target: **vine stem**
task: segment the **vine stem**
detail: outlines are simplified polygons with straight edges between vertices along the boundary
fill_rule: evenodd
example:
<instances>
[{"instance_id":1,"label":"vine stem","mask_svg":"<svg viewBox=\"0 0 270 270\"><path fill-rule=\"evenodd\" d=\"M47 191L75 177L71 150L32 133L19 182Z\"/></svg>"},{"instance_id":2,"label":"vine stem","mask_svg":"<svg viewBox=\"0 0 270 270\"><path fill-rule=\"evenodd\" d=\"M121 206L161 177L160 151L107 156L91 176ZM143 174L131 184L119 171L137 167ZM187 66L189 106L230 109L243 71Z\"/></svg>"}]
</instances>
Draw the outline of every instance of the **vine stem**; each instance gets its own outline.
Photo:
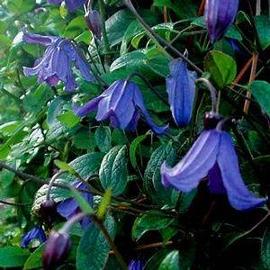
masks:
<instances>
[{"instance_id":1,"label":"vine stem","mask_svg":"<svg viewBox=\"0 0 270 270\"><path fill-rule=\"evenodd\" d=\"M105 20L106 22L106 16L105 5L103 0L98 0L99 7L99 11L101 16L102 22L102 32L103 38L105 49L105 54L108 54L110 51L110 46L108 36L107 34Z\"/></svg>"},{"instance_id":2,"label":"vine stem","mask_svg":"<svg viewBox=\"0 0 270 270\"><path fill-rule=\"evenodd\" d=\"M252 63L250 75L249 81L249 85L254 81L256 77L256 73L258 61L258 54L256 53L254 53L252 57ZM246 114L248 114L249 108L250 107L251 91L249 91L246 93L246 97L247 99L244 104L243 112Z\"/></svg>"},{"instance_id":3,"label":"vine stem","mask_svg":"<svg viewBox=\"0 0 270 270\"><path fill-rule=\"evenodd\" d=\"M200 74L204 73L203 72L199 67L187 58L184 54L177 50L177 49L164 39L155 33L151 28L144 20L139 14L133 5L131 1L132 0L124 0L124 2L127 7L133 14L138 20L141 24L142 26L152 39L157 41L157 42L162 44L165 46L166 46L173 52L188 63L190 66ZM163 50L165 49L162 46Z\"/></svg>"}]
</instances>

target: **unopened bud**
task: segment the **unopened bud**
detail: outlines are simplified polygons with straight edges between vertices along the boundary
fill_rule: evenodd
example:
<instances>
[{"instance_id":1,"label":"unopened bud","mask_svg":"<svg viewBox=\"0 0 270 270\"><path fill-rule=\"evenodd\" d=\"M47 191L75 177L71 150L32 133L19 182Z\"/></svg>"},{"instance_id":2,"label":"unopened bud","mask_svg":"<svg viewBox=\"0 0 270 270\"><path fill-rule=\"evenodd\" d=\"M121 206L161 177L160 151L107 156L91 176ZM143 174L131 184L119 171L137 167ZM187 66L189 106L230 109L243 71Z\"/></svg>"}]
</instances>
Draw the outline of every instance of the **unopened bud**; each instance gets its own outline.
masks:
<instances>
[{"instance_id":1,"label":"unopened bud","mask_svg":"<svg viewBox=\"0 0 270 270\"><path fill-rule=\"evenodd\" d=\"M102 21L99 12L96 10L90 10L86 13L85 18L86 22L90 30L94 35L96 38L100 40L101 39L102 31Z\"/></svg>"},{"instance_id":2,"label":"unopened bud","mask_svg":"<svg viewBox=\"0 0 270 270\"><path fill-rule=\"evenodd\" d=\"M56 204L54 200L50 199L48 200L47 200L41 204L39 211L40 216L45 223L50 224L52 223L55 218L57 214L56 208Z\"/></svg>"}]
</instances>

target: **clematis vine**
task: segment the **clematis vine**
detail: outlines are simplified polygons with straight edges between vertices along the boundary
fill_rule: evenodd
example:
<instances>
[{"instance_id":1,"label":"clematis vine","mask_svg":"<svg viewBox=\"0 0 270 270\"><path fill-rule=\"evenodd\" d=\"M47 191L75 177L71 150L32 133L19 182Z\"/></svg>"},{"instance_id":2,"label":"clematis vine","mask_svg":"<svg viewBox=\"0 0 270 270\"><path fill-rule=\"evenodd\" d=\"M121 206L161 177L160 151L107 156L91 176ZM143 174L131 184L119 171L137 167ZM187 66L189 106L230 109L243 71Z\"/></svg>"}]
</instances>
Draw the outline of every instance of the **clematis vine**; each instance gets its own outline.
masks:
<instances>
[{"instance_id":1,"label":"clematis vine","mask_svg":"<svg viewBox=\"0 0 270 270\"><path fill-rule=\"evenodd\" d=\"M69 198L64 200L57 205L57 211L60 215L68 220L70 219L77 214L81 212L81 211L80 207L77 201L73 198ZM91 205L93 205L93 197L91 193L87 192L86 192L88 188L87 188L86 184L82 182L76 181L73 185L75 189L81 191L81 194L84 199ZM86 229L91 223L91 221L89 217L86 216L80 220L80 223L83 229Z\"/></svg>"},{"instance_id":2,"label":"clematis vine","mask_svg":"<svg viewBox=\"0 0 270 270\"><path fill-rule=\"evenodd\" d=\"M87 62L85 58L77 47L74 42L64 38L53 36L44 36L36 34L24 33L23 36L23 40L28 43L39 44L46 47L44 54L41 58L37 60L33 68L25 67L23 69L25 76L37 76L40 83L41 82L45 82L51 86L56 86L60 80L64 82L66 91L71 92L77 87L73 74L72 70L73 64L79 70L83 78L88 81L93 81L94 79L90 67Z\"/></svg>"},{"instance_id":3,"label":"clematis vine","mask_svg":"<svg viewBox=\"0 0 270 270\"><path fill-rule=\"evenodd\" d=\"M36 226L34 227L24 235L21 241L21 247L25 248L28 247L31 242L35 240L40 241L38 242L42 243L46 241L46 236L44 231L41 226Z\"/></svg>"},{"instance_id":4,"label":"clematis vine","mask_svg":"<svg viewBox=\"0 0 270 270\"><path fill-rule=\"evenodd\" d=\"M223 37L223 36L228 29L232 24L234 21L237 14L239 4L239 0L206 0L205 9L205 13L204 15L207 27L211 42L213 43Z\"/></svg>"},{"instance_id":5,"label":"clematis vine","mask_svg":"<svg viewBox=\"0 0 270 270\"><path fill-rule=\"evenodd\" d=\"M204 82L208 87L210 91L212 99L212 111L206 114L205 121L205 128L183 159L172 168L164 162L161 167L161 176L162 182L165 187L172 186L178 190L184 192L188 192L197 187L202 180L207 177L209 191L216 194L226 194L232 207L238 210L245 210L257 207L262 205L266 202L266 198L259 198L249 191L244 182L241 176L237 155L230 134L224 130L224 126L225 120L218 114L217 109L216 91L212 85L208 80L202 78L197 81Z\"/></svg>"},{"instance_id":6,"label":"clematis vine","mask_svg":"<svg viewBox=\"0 0 270 270\"><path fill-rule=\"evenodd\" d=\"M69 12L73 12L77 10L79 8L83 7L84 3L85 5L86 0L48 0L48 3L53 4L59 5L63 2L65 2L65 4L67 7Z\"/></svg>"},{"instance_id":7,"label":"clematis vine","mask_svg":"<svg viewBox=\"0 0 270 270\"><path fill-rule=\"evenodd\" d=\"M134 82L127 80L119 80L115 82L99 96L91 100L83 106L75 108L75 113L80 117L82 117L97 109L96 121L100 121L109 120L112 127L116 128L125 129L133 131L136 129L138 120L139 120L140 116L144 116L145 120L152 130L157 134L161 134L167 131L168 126L159 126L155 124L146 109L143 99L143 97L138 86Z\"/></svg>"},{"instance_id":8,"label":"clematis vine","mask_svg":"<svg viewBox=\"0 0 270 270\"><path fill-rule=\"evenodd\" d=\"M187 125L190 121L192 116L193 105L195 96L195 87L196 73L191 71L187 67L187 63L180 59L174 59L170 64L170 74L166 80L167 92L168 92L170 108L175 122L179 127L183 127Z\"/></svg>"}]
</instances>

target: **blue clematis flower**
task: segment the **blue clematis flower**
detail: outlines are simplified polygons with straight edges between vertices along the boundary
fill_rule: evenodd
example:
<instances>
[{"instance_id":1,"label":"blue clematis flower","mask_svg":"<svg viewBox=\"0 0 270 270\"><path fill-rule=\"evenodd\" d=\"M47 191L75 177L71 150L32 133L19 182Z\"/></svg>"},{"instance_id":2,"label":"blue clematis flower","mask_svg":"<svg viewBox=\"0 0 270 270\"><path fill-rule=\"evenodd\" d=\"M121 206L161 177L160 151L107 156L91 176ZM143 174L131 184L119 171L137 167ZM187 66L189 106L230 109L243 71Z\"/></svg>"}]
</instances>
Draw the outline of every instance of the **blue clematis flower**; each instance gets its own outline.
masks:
<instances>
[{"instance_id":1,"label":"blue clematis flower","mask_svg":"<svg viewBox=\"0 0 270 270\"><path fill-rule=\"evenodd\" d=\"M136 259L134 259L130 261L128 266L128 270L143 270L144 266L144 262L143 264L142 260Z\"/></svg>"},{"instance_id":2,"label":"blue clematis flower","mask_svg":"<svg viewBox=\"0 0 270 270\"><path fill-rule=\"evenodd\" d=\"M72 69L73 63L80 72L84 79L88 81L93 81L94 79L91 70L84 57L76 46L73 42L67 39L53 36L43 36L35 34L25 33L23 35L23 40L28 43L39 44L47 47L43 56L43 57L37 60L33 68L25 67L23 69L25 76L38 76L38 80L41 82L46 82L51 86L55 86L59 81L63 81L65 85L66 91L71 92L76 88L76 84L75 80L73 76Z\"/></svg>"},{"instance_id":3,"label":"blue clematis flower","mask_svg":"<svg viewBox=\"0 0 270 270\"><path fill-rule=\"evenodd\" d=\"M59 5L64 1L65 1L65 3L67 7L69 12L73 12L77 10L78 8L83 7L84 3L85 5L86 0L52 0L48 0L48 3L53 4Z\"/></svg>"},{"instance_id":4,"label":"blue clematis flower","mask_svg":"<svg viewBox=\"0 0 270 270\"><path fill-rule=\"evenodd\" d=\"M33 240L37 240L41 243L45 242L46 240L46 236L44 231L41 226L36 226L34 227L24 235L21 241L21 247L26 248Z\"/></svg>"},{"instance_id":5,"label":"blue clematis flower","mask_svg":"<svg viewBox=\"0 0 270 270\"><path fill-rule=\"evenodd\" d=\"M75 215L81 212L80 206L76 200L72 198L69 198L64 200L57 205L57 211L60 215L68 220L69 219ZM73 185L76 189L81 191L81 194L86 201L91 205L93 205L93 197L91 193L87 192L88 188L87 188L86 184L82 183L83 182L76 181ZM90 225L91 221L89 217L84 217L80 222L81 226L85 229L86 228Z\"/></svg>"},{"instance_id":6,"label":"blue clematis flower","mask_svg":"<svg viewBox=\"0 0 270 270\"><path fill-rule=\"evenodd\" d=\"M167 77L166 82L169 99L170 108L175 122L179 127L183 127L187 125L190 121L192 116L193 105L195 96L195 81L197 77L195 72L188 70L186 62L180 59L175 59L170 64L170 75Z\"/></svg>"},{"instance_id":7,"label":"blue clematis flower","mask_svg":"<svg viewBox=\"0 0 270 270\"><path fill-rule=\"evenodd\" d=\"M180 191L188 192L197 187L199 183L203 178L208 176L208 185L210 192L217 193L226 194L232 207L238 210L245 210L263 205L267 200L264 198L258 198L248 190L244 183L240 173L237 156L233 144L231 136L227 132L217 129L204 130L192 147L180 162L175 167L169 168L164 162L161 168L162 182L165 187L171 185Z\"/></svg>"},{"instance_id":8,"label":"blue clematis flower","mask_svg":"<svg viewBox=\"0 0 270 270\"><path fill-rule=\"evenodd\" d=\"M135 130L139 119L142 114L150 127L155 133L160 134L164 133L167 130L168 126L157 126L153 121L145 107L142 95L138 86L133 82L126 80L119 80L115 82L99 96L91 100L82 107L75 108L75 113L80 117L86 116L89 113L97 109L97 113L96 118L97 121L103 121L109 119L112 127L117 128L131 130Z\"/></svg>"},{"instance_id":9,"label":"blue clematis flower","mask_svg":"<svg viewBox=\"0 0 270 270\"><path fill-rule=\"evenodd\" d=\"M204 15L207 27L211 42L213 43L219 39L223 37L223 36L227 30L232 24L234 21L237 14L239 4L239 0L206 0L205 10L205 14Z\"/></svg>"}]
</instances>

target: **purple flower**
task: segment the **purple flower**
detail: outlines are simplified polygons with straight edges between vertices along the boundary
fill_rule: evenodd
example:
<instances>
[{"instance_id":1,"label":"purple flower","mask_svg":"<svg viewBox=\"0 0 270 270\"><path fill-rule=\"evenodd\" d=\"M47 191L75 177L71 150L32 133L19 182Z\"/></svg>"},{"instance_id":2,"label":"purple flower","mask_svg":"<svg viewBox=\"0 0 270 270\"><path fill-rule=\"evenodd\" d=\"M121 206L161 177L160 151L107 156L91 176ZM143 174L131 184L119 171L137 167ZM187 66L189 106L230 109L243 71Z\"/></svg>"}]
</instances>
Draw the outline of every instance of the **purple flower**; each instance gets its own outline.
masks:
<instances>
[{"instance_id":1,"label":"purple flower","mask_svg":"<svg viewBox=\"0 0 270 270\"><path fill-rule=\"evenodd\" d=\"M210 38L211 42L214 42L223 37L224 34L234 21L237 14L239 4L239 0L206 0L205 10L205 14L204 15Z\"/></svg>"},{"instance_id":2,"label":"purple flower","mask_svg":"<svg viewBox=\"0 0 270 270\"><path fill-rule=\"evenodd\" d=\"M96 118L97 121L103 121L109 119L112 127L117 128L131 130L135 130L139 119L142 114L150 127L155 133L160 134L164 133L167 130L168 126L157 126L153 121L146 109L143 99L142 95L138 86L133 82L125 80L119 80L115 82L99 96L91 100L83 106L75 109L76 114L81 117L85 116L89 113L97 109L97 113Z\"/></svg>"},{"instance_id":3,"label":"purple flower","mask_svg":"<svg viewBox=\"0 0 270 270\"><path fill-rule=\"evenodd\" d=\"M45 242L46 240L46 236L44 231L41 226L36 226L34 227L24 235L21 241L21 247L26 248L33 240L37 240L41 243Z\"/></svg>"},{"instance_id":4,"label":"purple flower","mask_svg":"<svg viewBox=\"0 0 270 270\"><path fill-rule=\"evenodd\" d=\"M65 3L69 11L69 12L73 12L77 9L83 6L86 1L85 0L48 0L48 3L53 4L59 5L64 1L65 1Z\"/></svg>"},{"instance_id":5,"label":"purple flower","mask_svg":"<svg viewBox=\"0 0 270 270\"><path fill-rule=\"evenodd\" d=\"M71 246L71 242L68 233L52 232L49 237L48 241L46 242L46 246L43 255L43 266L45 270L55 269L55 267L61 263L67 256Z\"/></svg>"},{"instance_id":6,"label":"purple flower","mask_svg":"<svg viewBox=\"0 0 270 270\"><path fill-rule=\"evenodd\" d=\"M92 10L92 9L85 15L85 19L90 30L97 39L101 40L102 28L102 24L101 17L98 11L96 10Z\"/></svg>"},{"instance_id":7,"label":"purple flower","mask_svg":"<svg viewBox=\"0 0 270 270\"><path fill-rule=\"evenodd\" d=\"M143 270L144 267L144 263L140 260L138 259L134 259L130 261L128 266L128 270Z\"/></svg>"},{"instance_id":8,"label":"purple flower","mask_svg":"<svg viewBox=\"0 0 270 270\"><path fill-rule=\"evenodd\" d=\"M32 76L37 75L39 82L46 82L51 86L55 86L59 81L63 81L65 85L66 91L70 92L74 90L77 86L72 72L72 67L73 63L80 72L84 79L88 81L93 81L94 79L89 66L86 61L86 60L79 50L73 42L67 39L53 36L43 36L35 34L24 33L23 40L28 43L38 44L42 45L46 47L43 57L37 60L33 68L24 67L23 69L25 76Z\"/></svg>"},{"instance_id":9,"label":"purple flower","mask_svg":"<svg viewBox=\"0 0 270 270\"><path fill-rule=\"evenodd\" d=\"M175 59L170 64L170 74L166 80L167 90L169 97L169 102L171 111L175 122L178 126L183 127L187 125L191 121L194 100L195 94L195 87L196 73L188 70L186 62L180 59Z\"/></svg>"},{"instance_id":10,"label":"purple flower","mask_svg":"<svg viewBox=\"0 0 270 270\"><path fill-rule=\"evenodd\" d=\"M232 207L238 210L244 210L257 207L262 205L266 202L266 198L258 198L248 190L243 181L239 169L238 160L231 137L227 132L216 129L212 129L203 131L192 147L180 162L175 167L169 168L164 162L161 168L162 182L165 187L171 185L180 191L188 192L197 187L199 183L203 178L208 176L208 185L210 192L216 193L227 194L230 203Z\"/></svg>"},{"instance_id":11,"label":"purple flower","mask_svg":"<svg viewBox=\"0 0 270 270\"><path fill-rule=\"evenodd\" d=\"M80 207L78 203L75 199L71 198L69 198L64 200L57 205L57 211L60 215L68 220L81 211ZM83 183L78 181L73 184L74 188L81 191L81 194L84 199L91 205L93 204L93 197L91 193L87 192L84 192L88 190L87 186ZM90 225L91 221L89 217L84 217L80 222L81 226L85 229Z\"/></svg>"}]
</instances>

